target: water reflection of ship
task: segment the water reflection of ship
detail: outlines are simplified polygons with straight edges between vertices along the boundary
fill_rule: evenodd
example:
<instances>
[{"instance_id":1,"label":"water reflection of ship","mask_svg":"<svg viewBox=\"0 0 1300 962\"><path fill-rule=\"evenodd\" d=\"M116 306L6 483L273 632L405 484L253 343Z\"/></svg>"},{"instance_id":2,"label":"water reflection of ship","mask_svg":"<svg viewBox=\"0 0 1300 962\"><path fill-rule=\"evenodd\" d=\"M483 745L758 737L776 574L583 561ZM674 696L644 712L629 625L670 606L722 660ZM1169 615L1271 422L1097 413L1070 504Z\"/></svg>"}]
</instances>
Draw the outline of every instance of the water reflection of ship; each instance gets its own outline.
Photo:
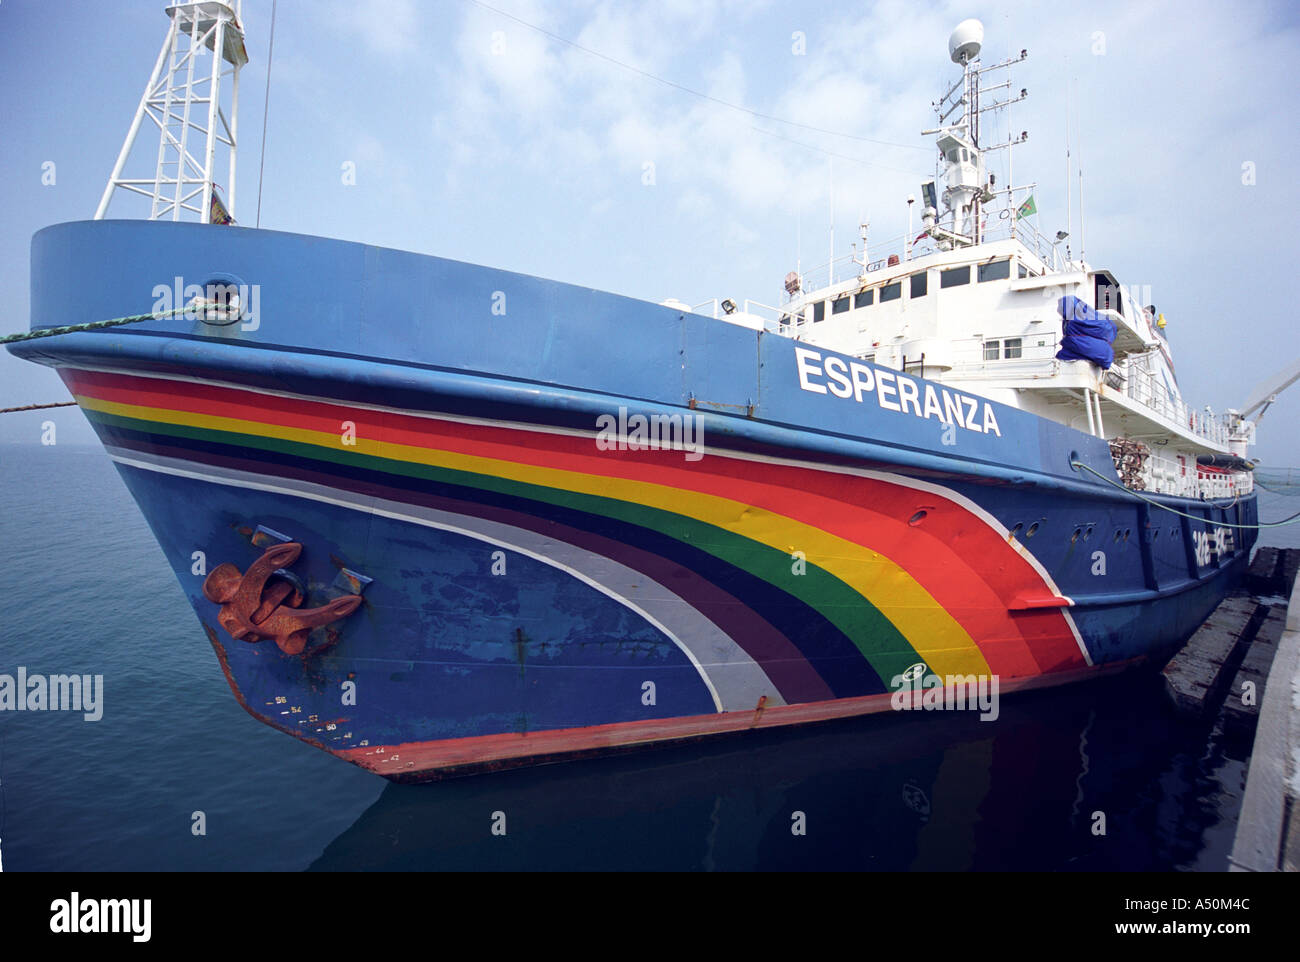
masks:
<instances>
[{"instance_id":1,"label":"water reflection of ship","mask_svg":"<svg viewBox=\"0 0 1300 962\"><path fill-rule=\"evenodd\" d=\"M659 870L812 869L945 870L1168 868L1186 864L1202 849L1204 829L1220 821L1211 797L1219 789L1203 756L1205 731L1189 731L1167 714L1149 675L1067 690L1004 702L1000 719L986 723L969 713L934 713L926 717L858 719L814 731L764 732L719 743L416 786L394 784L321 854L311 869L549 869ZM495 813L504 813L506 836L492 835ZM1106 836L1092 834L1098 810L1106 815ZM792 833L797 812L805 818L806 835Z\"/></svg>"}]
</instances>

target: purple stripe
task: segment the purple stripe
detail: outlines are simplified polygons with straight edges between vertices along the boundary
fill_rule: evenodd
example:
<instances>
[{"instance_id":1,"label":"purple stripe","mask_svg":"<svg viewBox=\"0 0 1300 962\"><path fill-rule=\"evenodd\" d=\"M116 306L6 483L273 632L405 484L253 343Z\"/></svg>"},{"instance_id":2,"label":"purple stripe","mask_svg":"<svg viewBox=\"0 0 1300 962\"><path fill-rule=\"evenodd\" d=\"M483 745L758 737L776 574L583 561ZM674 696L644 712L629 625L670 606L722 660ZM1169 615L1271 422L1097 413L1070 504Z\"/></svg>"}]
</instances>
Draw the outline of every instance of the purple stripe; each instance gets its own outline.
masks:
<instances>
[{"instance_id":1,"label":"purple stripe","mask_svg":"<svg viewBox=\"0 0 1300 962\"><path fill-rule=\"evenodd\" d=\"M644 549L519 511L333 475L296 466L248 460L153 442L139 442L115 436L110 443L117 447L256 474L290 478L363 495L484 519L549 536L597 554L637 571L663 585L720 628L765 671L787 703L827 700L837 697L796 646L786 636L742 602L693 571Z\"/></svg>"}]
</instances>

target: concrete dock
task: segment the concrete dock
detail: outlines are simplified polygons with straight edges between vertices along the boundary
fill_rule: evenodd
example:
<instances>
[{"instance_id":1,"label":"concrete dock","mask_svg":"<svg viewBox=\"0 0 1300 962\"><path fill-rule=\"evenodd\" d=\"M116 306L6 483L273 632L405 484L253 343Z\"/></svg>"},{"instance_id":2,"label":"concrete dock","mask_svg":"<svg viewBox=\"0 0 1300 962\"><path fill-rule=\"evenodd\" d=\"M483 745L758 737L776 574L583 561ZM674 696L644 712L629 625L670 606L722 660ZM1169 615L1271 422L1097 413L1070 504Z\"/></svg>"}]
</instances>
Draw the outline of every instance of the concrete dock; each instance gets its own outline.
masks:
<instances>
[{"instance_id":1,"label":"concrete dock","mask_svg":"<svg viewBox=\"0 0 1300 962\"><path fill-rule=\"evenodd\" d=\"M1229 699L1229 685L1233 682L1265 621L1272 612L1272 607L1251 594L1240 592L1227 596L1163 669L1166 692L1177 710L1189 716L1207 716L1218 710ZM1269 667L1266 663L1262 669L1266 674Z\"/></svg>"},{"instance_id":2,"label":"concrete dock","mask_svg":"<svg viewBox=\"0 0 1300 962\"><path fill-rule=\"evenodd\" d=\"M1275 551L1272 582L1249 584L1253 591L1286 589L1290 599L1283 612L1273 605L1260 623L1254 643L1235 673L1231 694L1225 701L1225 731L1231 724L1239 727L1250 713L1237 706L1244 683L1253 683L1258 690L1258 716L1245 794L1229 864L1230 871L1300 871L1300 657L1300 584L1295 581L1296 566L1300 563L1300 550Z\"/></svg>"}]
</instances>

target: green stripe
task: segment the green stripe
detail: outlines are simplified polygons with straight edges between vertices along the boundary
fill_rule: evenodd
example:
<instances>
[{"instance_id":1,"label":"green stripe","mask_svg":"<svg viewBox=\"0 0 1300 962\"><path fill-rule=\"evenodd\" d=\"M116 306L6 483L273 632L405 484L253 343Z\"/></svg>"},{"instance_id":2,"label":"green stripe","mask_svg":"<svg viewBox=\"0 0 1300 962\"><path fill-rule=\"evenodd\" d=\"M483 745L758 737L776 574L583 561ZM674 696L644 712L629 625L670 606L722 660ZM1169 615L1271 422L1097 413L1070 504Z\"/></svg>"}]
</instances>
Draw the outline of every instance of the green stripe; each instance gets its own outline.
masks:
<instances>
[{"instance_id":1,"label":"green stripe","mask_svg":"<svg viewBox=\"0 0 1300 962\"><path fill-rule=\"evenodd\" d=\"M825 617L854 644L884 682L922 659L899 631L867 598L830 572L809 561L804 575L793 574L791 557L785 552L711 524L658 508L612 498L585 494L460 470L426 465L293 441L122 417L92 410L84 410L92 421L122 428L239 447L249 447L315 462L326 462L389 474L499 493L509 497L568 508L621 521L658 532L710 554L785 591Z\"/></svg>"}]
</instances>

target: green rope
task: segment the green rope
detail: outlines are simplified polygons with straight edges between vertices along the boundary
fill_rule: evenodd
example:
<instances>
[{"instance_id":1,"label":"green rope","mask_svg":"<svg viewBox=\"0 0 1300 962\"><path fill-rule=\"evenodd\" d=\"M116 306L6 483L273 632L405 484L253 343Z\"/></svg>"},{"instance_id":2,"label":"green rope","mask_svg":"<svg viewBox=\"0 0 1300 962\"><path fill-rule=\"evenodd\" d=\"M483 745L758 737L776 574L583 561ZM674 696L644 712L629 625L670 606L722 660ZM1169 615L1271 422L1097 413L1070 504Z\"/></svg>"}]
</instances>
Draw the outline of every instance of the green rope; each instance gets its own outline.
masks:
<instances>
[{"instance_id":1,"label":"green rope","mask_svg":"<svg viewBox=\"0 0 1300 962\"><path fill-rule=\"evenodd\" d=\"M1077 461L1071 461L1071 466L1085 470L1114 487L1154 506L1186 518L1196 521L1212 523L1217 527L1225 527L1254 530L1288 525L1300 521L1300 512L1285 519L1274 522L1260 522L1256 524L1239 524L1222 521L1209 522L1208 519L1183 512L1164 504L1126 487L1105 476L1088 465ZM1224 505L1207 502L1209 507L1224 508Z\"/></svg>"},{"instance_id":2,"label":"green rope","mask_svg":"<svg viewBox=\"0 0 1300 962\"><path fill-rule=\"evenodd\" d=\"M104 329L152 320L159 320L195 309L195 304L192 302L184 306L170 311L138 315L133 315L105 320L36 330L0 337L0 345L84 331Z\"/></svg>"}]
</instances>

